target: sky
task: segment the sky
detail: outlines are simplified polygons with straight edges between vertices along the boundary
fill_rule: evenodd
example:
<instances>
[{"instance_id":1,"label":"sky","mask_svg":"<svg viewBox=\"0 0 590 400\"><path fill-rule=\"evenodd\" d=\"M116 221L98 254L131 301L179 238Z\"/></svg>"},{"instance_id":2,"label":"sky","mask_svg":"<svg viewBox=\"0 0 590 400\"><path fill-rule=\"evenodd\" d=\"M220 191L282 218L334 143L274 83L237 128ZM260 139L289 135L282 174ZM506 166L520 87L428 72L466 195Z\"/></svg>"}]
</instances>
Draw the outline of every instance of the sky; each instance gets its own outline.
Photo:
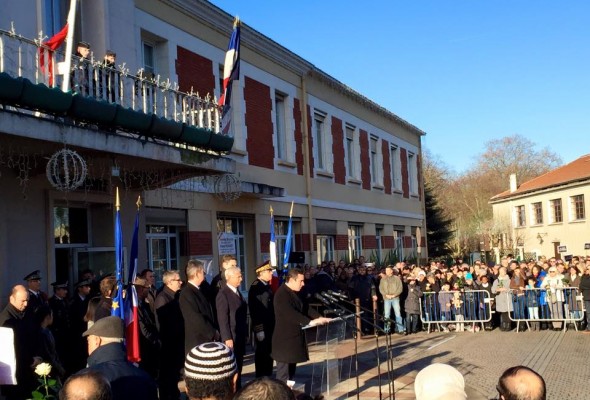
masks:
<instances>
[{"instance_id":1,"label":"sky","mask_svg":"<svg viewBox=\"0 0 590 400\"><path fill-rule=\"evenodd\" d=\"M474 167L487 141L517 134L522 135L536 144L535 149L550 148L566 163L590 152L587 139L590 134L590 0L373 0L369 1L335 0L270 1L266 0L212 0L211 2L230 14L239 16L243 22L313 64L320 69L424 131L423 146L458 174Z\"/></svg>"}]
</instances>

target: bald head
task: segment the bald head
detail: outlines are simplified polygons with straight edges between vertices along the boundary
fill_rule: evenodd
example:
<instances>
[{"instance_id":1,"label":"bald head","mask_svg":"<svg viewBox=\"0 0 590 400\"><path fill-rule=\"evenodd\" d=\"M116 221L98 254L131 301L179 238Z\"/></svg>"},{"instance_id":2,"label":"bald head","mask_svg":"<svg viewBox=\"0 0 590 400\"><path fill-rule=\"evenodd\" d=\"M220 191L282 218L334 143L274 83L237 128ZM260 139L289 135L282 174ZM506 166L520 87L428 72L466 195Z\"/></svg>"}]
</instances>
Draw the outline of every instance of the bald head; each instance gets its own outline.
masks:
<instances>
[{"instance_id":1,"label":"bald head","mask_svg":"<svg viewBox=\"0 0 590 400\"><path fill-rule=\"evenodd\" d=\"M28 290L22 285L17 285L12 288L12 291L9 300L11 305L21 312L24 311L28 303Z\"/></svg>"},{"instance_id":2,"label":"bald head","mask_svg":"<svg viewBox=\"0 0 590 400\"><path fill-rule=\"evenodd\" d=\"M516 366L508 369L501 375L498 385L498 390L503 400L546 400L546 387L544 379L540 375L530 368L523 366Z\"/></svg>"},{"instance_id":3,"label":"bald head","mask_svg":"<svg viewBox=\"0 0 590 400\"><path fill-rule=\"evenodd\" d=\"M112 400L112 394L110 384L104 376L100 372L94 371L88 371L73 375L67 380L59 394L59 400Z\"/></svg>"}]
</instances>

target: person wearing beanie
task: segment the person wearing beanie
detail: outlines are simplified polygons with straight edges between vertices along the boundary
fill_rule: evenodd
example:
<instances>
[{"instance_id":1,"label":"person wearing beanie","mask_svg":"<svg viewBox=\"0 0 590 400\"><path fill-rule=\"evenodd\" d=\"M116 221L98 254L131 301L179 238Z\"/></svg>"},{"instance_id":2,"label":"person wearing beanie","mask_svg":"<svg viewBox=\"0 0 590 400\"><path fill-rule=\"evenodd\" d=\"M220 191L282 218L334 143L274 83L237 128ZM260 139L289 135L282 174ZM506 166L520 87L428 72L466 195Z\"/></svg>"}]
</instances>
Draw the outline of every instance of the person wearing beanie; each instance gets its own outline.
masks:
<instances>
[{"instance_id":1,"label":"person wearing beanie","mask_svg":"<svg viewBox=\"0 0 590 400\"><path fill-rule=\"evenodd\" d=\"M231 400L236 390L237 376L237 366L233 351L223 343L215 342L207 342L199 345L191 349L186 355L184 369L184 378L185 388L187 395L190 400Z\"/></svg>"},{"instance_id":2,"label":"person wearing beanie","mask_svg":"<svg viewBox=\"0 0 590 400\"><path fill-rule=\"evenodd\" d=\"M108 316L95 322L83 335L88 341L88 367L81 372L97 371L103 374L109 382L111 386L114 400L140 399L145 400L158 400L157 387L155 382L148 373L128 362L123 342L124 335L123 320L115 316Z\"/></svg>"},{"instance_id":3,"label":"person wearing beanie","mask_svg":"<svg viewBox=\"0 0 590 400\"><path fill-rule=\"evenodd\" d=\"M416 376L414 384L414 389L416 400L463 400L468 398L465 392L465 384L464 379L460 372L452 366L440 363L436 363L428 366L421 370Z\"/></svg>"}]
</instances>

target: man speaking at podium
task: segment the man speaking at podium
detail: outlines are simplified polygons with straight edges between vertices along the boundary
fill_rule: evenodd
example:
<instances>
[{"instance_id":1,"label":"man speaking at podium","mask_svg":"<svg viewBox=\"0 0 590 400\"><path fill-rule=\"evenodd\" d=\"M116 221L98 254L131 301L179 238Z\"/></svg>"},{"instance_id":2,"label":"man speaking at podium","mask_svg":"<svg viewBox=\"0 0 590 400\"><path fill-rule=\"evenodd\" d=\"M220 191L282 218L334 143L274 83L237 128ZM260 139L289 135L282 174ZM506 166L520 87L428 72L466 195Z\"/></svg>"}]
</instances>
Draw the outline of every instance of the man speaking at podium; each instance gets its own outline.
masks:
<instances>
[{"instance_id":1,"label":"man speaking at podium","mask_svg":"<svg viewBox=\"0 0 590 400\"><path fill-rule=\"evenodd\" d=\"M294 268L288 271L285 282L277 291L274 297L275 327L272 339L272 356L277 365L276 379L285 382L294 378L297 362L306 362L309 358L305 334L301 327L308 325L315 326L328 323L332 319L322 317L314 310L304 305L298 294L304 285L304 276L302 270Z\"/></svg>"}]
</instances>

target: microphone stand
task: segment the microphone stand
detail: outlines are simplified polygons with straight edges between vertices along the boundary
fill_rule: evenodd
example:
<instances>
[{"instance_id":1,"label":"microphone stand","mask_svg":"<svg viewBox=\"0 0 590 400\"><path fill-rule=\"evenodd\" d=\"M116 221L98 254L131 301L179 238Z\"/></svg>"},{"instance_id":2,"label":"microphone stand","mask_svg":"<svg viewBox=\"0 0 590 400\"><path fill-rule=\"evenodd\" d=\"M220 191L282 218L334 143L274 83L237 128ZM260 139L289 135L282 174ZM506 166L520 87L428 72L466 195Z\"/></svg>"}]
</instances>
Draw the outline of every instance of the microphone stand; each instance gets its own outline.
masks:
<instances>
[{"instance_id":1,"label":"microphone stand","mask_svg":"<svg viewBox=\"0 0 590 400\"><path fill-rule=\"evenodd\" d=\"M393 361L391 355L391 332L389 332L380 327L376 322L377 319L384 321L387 320L391 323L391 319L385 317L373 311L359 305L361 312L365 311L370 312L375 314L372 322L360 317L361 321L365 322L372 326L375 333L375 340L377 355L377 377L379 385L379 398L382 398L381 387L381 358L379 348L379 332L385 333L385 349L387 353L387 375L388 379L387 386L389 393L389 398L395 400L395 393L393 390ZM343 298L344 295L337 293L330 293L326 299L339 307L343 307L335 301L337 300L344 302L355 307L358 306L353 302Z\"/></svg>"},{"instance_id":2,"label":"microphone stand","mask_svg":"<svg viewBox=\"0 0 590 400\"><path fill-rule=\"evenodd\" d=\"M390 344L391 336L376 323L376 316L372 322L371 321L359 316L362 321L367 323L373 327L376 342L377 364L378 378L379 394L379 398L382 399L381 369L379 337L379 332L385 333L386 339L386 345L388 372L388 383L389 399L395 399L395 394L392 387L393 381L392 371L391 348ZM342 301L356 307L357 305L337 295L329 294L327 298L328 302L329 302L345 311L347 309L337 302ZM355 362L357 374L356 378L357 380L357 399L359 387L358 380L358 359L357 336L357 330L356 326L353 326L353 333L355 341L355 354L356 362ZM361 312L367 311L372 313L374 311L360 306ZM379 315L380 320L384 318L377 313L374 314Z\"/></svg>"}]
</instances>

